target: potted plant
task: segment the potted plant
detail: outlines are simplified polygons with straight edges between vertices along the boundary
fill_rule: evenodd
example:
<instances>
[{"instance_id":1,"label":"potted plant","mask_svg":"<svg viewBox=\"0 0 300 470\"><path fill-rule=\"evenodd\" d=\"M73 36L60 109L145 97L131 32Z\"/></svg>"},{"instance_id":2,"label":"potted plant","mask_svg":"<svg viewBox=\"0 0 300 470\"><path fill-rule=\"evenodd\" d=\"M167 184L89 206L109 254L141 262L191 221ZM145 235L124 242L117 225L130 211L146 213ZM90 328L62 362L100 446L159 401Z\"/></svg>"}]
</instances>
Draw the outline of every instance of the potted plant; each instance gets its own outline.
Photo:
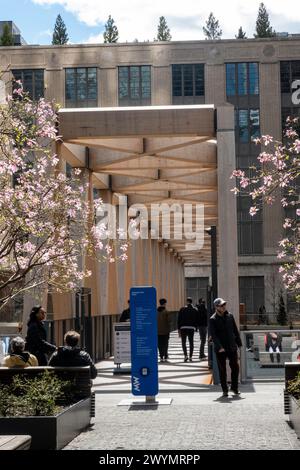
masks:
<instances>
[{"instance_id":1,"label":"potted plant","mask_svg":"<svg viewBox=\"0 0 300 470\"><path fill-rule=\"evenodd\" d=\"M34 377L29 377L25 375L15 375L9 384L1 386L0 391L0 429L5 434L27 434L32 436L31 449L61 449L90 424L90 398L75 401L74 384L70 381L66 381L56 376L54 372L47 370Z\"/></svg>"}]
</instances>

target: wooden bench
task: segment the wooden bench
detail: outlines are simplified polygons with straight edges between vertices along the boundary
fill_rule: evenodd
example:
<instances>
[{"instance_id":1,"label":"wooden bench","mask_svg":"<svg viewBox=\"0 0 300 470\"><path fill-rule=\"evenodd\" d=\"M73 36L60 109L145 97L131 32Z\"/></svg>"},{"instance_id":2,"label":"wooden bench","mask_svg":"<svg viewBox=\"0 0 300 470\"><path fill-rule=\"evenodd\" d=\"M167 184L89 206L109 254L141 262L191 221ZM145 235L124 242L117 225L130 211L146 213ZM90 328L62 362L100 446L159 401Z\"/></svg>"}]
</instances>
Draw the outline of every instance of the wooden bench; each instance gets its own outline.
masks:
<instances>
[{"instance_id":1,"label":"wooden bench","mask_svg":"<svg viewBox=\"0 0 300 470\"><path fill-rule=\"evenodd\" d=\"M30 449L31 441L31 436L25 435L0 435L0 451L5 450L28 450Z\"/></svg>"}]
</instances>

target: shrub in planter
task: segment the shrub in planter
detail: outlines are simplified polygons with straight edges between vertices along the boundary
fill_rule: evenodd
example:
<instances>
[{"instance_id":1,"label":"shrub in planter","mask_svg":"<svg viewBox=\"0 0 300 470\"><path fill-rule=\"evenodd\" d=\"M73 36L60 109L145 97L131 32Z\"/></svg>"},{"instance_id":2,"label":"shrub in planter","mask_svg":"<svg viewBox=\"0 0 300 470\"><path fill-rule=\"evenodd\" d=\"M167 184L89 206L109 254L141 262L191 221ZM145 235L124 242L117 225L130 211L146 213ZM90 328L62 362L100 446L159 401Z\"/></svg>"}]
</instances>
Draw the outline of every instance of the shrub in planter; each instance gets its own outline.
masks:
<instances>
[{"instance_id":1,"label":"shrub in planter","mask_svg":"<svg viewBox=\"0 0 300 470\"><path fill-rule=\"evenodd\" d=\"M15 376L11 384L2 386L0 390L0 416L4 417L29 416L52 416L58 413L61 409L57 403L61 397L68 398L64 401L70 403L72 400L71 382L62 381L51 372L46 371L32 379L21 376Z\"/></svg>"},{"instance_id":2,"label":"shrub in planter","mask_svg":"<svg viewBox=\"0 0 300 470\"><path fill-rule=\"evenodd\" d=\"M0 384L0 428L3 434L27 434L32 436L31 449L61 449L90 424L92 406L94 402L90 390L90 372L89 367L82 367L80 371L65 370L45 370L39 371L34 368L28 369L28 375L26 369L21 373L10 370L8 374L3 370L2 384Z\"/></svg>"}]
</instances>

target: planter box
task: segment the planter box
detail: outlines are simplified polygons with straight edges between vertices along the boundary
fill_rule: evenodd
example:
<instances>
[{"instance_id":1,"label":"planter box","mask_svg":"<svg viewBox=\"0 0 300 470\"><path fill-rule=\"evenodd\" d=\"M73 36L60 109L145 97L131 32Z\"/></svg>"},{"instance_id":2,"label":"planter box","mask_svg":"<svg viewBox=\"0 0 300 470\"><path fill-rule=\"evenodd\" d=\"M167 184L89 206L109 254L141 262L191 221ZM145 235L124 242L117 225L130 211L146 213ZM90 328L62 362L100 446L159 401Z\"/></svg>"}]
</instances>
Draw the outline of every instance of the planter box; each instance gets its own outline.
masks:
<instances>
[{"instance_id":1,"label":"planter box","mask_svg":"<svg viewBox=\"0 0 300 470\"><path fill-rule=\"evenodd\" d=\"M288 394L289 402L289 419L292 426L297 435L297 436L300 440L300 407L296 400L292 395Z\"/></svg>"},{"instance_id":2,"label":"planter box","mask_svg":"<svg viewBox=\"0 0 300 470\"><path fill-rule=\"evenodd\" d=\"M16 435L21 434L31 435L32 438L31 449L55 449L57 450L62 448L66 445L85 429L90 424L91 412L91 404L92 398L86 398L76 403L55 416L27 417L8 417L0 418L0 429L3 434L12 434Z\"/></svg>"}]
</instances>

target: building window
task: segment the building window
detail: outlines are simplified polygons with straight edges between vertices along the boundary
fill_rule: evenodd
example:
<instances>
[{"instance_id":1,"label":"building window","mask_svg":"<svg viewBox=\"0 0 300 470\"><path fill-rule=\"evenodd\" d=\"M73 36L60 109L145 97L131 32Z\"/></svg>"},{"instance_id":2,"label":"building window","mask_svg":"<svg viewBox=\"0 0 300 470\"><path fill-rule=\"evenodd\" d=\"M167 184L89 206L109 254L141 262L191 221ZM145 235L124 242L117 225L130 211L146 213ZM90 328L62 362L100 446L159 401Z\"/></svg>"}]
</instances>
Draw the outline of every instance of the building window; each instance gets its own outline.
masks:
<instances>
[{"instance_id":1,"label":"building window","mask_svg":"<svg viewBox=\"0 0 300 470\"><path fill-rule=\"evenodd\" d=\"M125 106L151 105L151 66L121 66L119 69L119 104Z\"/></svg>"},{"instance_id":2,"label":"building window","mask_svg":"<svg viewBox=\"0 0 300 470\"><path fill-rule=\"evenodd\" d=\"M291 93L292 89L291 90L291 85L294 80L300 79L300 61L285 61L280 63L281 83L281 93Z\"/></svg>"},{"instance_id":3,"label":"building window","mask_svg":"<svg viewBox=\"0 0 300 470\"><path fill-rule=\"evenodd\" d=\"M190 96L204 96L204 64L185 64L181 65L177 64L172 66L172 83L173 97Z\"/></svg>"},{"instance_id":4,"label":"building window","mask_svg":"<svg viewBox=\"0 0 300 470\"><path fill-rule=\"evenodd\" d=\"M186 297L192 297L194 305L198 303L199 298L203 298L206 304L207 294L207 288L209 284L209 278L207 277L196 277L194 278L186 278Z\"/></svg>"},{"instance_id":5,"label":"building window","mask_svg":"<svg viewBox=\"0 0 300 470\"><path fill-rule=\"evenodd\" d=\"M97 107L97 70L94 66L90 68L67 68L65 72L65 101L66 107L72 108L89 107Z\"/></svg>"},{"instance_id":6,"label":"building window","mask_svg":"<svg viewBox=\"0 0 300 470\"><path fill-rule=\"evenodd\" d=\"M294 293L288 292L287 295L287 311L289 315L289 319L292 320L299 320L300 316L300 303L298 302L296 302L296 292Z\"/></svg>"},{"instance_id":7,"label":"building window","mask_svg":"<svg viewBox=\"0 0 300 470\"><path fill-rule=\"evenodd\" d=\"M236 137L237 141L241 143L248 143L252 142L254 138L258 138L260 135L260 116L259 109L239 109L235 111L235 117Z\"/></svg>"},{"instance_id":8,"label":"building window","mask_svg":"<svg viewBox=\"0 0 300 470\"><path fill-rule=\"evenodd\" d=\"M226 92L227 96L232 96L259 95L259 74L258 63L226 63Z\"/></svg>"},{"instance_id":9,"label":"building window","mask_svg":"<svg viewBox=\"0 0 300 470\"><path fill-rule=\"evenodd\" d=\"M254 216L249 215L249 210L253 203L251 197L246 195L239 195L237 199L238 232L238 250L240 255L248 255L263 254L263 230L262 211L260 211Z\"/></svg>"},{"instance_id":10,"label":"building window","mask_svg":"<svg viewBox=\"0 0 300 470\"><path fill-rule=\"evenodd\" d=\"M265 305L264 280L263 276L245 276L239 277L239 289L240 303L245 304L246 314L246 320L247 324L254 324L258 322L259 308Z\"/></svg>"},{"instance_id":11,"label":"building window","mask_svg":"<svg viewBox=\"0 0 300 470\"><path fill-rule=\"evenodd\" d=\"M12 70L12 73L15 80L20 80L22 83L24 91L29 94L29 97L33 100L37 100L44 96L44 70L40 69L25 69L21 70ZM15 83L14 86L18 86Z\"/></svg>"}]
</instances>

